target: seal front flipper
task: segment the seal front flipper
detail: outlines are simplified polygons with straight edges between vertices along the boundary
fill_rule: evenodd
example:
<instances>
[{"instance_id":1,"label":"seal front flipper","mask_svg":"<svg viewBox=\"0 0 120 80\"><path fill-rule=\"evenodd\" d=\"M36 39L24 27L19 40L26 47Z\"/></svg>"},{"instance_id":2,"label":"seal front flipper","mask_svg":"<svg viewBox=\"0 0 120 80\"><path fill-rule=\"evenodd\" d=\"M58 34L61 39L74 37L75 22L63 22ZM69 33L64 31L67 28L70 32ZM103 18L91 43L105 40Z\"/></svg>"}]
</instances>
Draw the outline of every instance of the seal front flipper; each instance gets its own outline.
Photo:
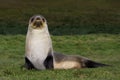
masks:
<instances>
[{"instance_id":1,"label":"seal front flipper","mask_svg":"<svg viewBox=\"0 0 120 80\"><path fill-rule=\"evenodd\" d=\"M53 56L52 55L48 55L44 62L44 67L45 65L46 69L53 69Z\"/></svg>"},{"instance_id":2,"label":"seal front flipper","mask_svg":"<svg viewBox=\"0 0 120 80\"><path fill-rule=\"evenodd\" d=\"M25 58L25 66L28 70L35 69L34 65L32 64L30 60L26 57Z\"/></svg>"}]
</instances>

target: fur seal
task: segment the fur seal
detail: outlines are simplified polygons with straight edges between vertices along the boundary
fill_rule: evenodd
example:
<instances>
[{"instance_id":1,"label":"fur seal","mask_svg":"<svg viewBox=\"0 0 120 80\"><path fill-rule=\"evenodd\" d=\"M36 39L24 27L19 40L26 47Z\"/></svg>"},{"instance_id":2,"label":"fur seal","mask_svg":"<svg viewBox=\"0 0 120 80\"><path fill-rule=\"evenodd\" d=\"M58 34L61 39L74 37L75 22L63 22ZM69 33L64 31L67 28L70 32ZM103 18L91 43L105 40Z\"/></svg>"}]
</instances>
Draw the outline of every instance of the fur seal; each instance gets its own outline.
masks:
<instances>
[{"instance_id":1,"label":"fur seal","mask_svg":"<svg viewBox=\"0 0 120 80\"><path fill-rule=\"evenodd\" d=\"M67 55L55 52L53 52L52 42L50 36L48 29L47 22L45 18L43 16L39 15L34 15L36 16L31 17L29 21L29 23L26 39L26 45L25 62L25 67L28 69L34 69L32 68L40 70L49 69L70 69L87 68L93 68L105 66L109 66L108 65L100 63L87 59L87 58L75 55Z\"/></svg>"},{"instance_id":2,"label":"fur seal","mask_svg":"<svg viewBox=\"0 0 120 80\"><path fill-rule=\"evenodd\" d=\"M32 69L34 68L40 70L48 69L52 69L53 67L53 52L52 43L48 29L47 21L46 20L43 16L39 15L34 15L36 16L31 17L29 21L28 29L26 39L25 59L25 67L28 69Z\"/></svg>"}]
</instances>

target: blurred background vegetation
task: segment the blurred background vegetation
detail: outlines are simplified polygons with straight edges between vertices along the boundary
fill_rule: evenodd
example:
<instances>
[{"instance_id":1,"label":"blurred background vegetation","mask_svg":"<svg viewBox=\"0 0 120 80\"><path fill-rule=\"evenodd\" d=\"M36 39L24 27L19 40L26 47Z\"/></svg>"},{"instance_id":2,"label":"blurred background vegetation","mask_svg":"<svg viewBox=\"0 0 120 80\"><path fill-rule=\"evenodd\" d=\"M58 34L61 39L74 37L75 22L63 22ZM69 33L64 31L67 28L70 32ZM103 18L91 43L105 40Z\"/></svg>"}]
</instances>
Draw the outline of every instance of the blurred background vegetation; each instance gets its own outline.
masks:
<instances>
[{"instance_id":1,"label":"blurred background vegetation","mask_svg":"<svg viewBox=\"0 0 120 80\"><path fill-rule=\"evenodd\" d=\"M102 33L115 34L119 34L120 32L120 0L62 0L34 0L36 1L30 0L0 0L0 34L6 35L9 34L13 35L16 34L26 34L28 23L29 18L34 15L36 14L40 14L44 16L47 19L49 27L50 33L53 35L68 35L83 34Z\"/></svg>"}]
</instances>

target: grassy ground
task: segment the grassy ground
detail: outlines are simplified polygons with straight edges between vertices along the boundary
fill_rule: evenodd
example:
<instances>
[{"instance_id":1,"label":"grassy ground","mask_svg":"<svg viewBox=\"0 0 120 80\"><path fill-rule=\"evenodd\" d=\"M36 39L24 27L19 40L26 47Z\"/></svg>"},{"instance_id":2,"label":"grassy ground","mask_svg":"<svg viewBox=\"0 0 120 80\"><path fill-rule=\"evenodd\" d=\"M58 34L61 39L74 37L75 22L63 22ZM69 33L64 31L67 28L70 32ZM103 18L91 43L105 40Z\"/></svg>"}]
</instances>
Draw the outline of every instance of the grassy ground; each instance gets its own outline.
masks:
<instances>
[{"instance_id":1,"label":"grassy ground","mask_svg":"<svg viewBox=\"0 0 120 80\"><path fill-rule=\"evenodd\" d=\"M90 69L84 69L60 70L47 70L41 71L31 70L29 71L23 68L19 68L24 64L24 54L25 36L23 35L11 35L3 36L5 35L0 35L0 80L119 80L120 78L120 69L119 71L120 65L120 59L119 61L120 55L120 35L101 34L92 34L88 35L83 35L65 36L52 36L54 49L57 51L62 52L66 54L75 54L84 56L96 61L112 65L111 67L106 67Z\"/></svg>"},{"instance_id":2,"label":"grassy ground","mask_svg":"<svg viewBox=\"0 0 120 80\"><path fill-rule=\"evenodd\" d=\"M65 1L57 0L34 0L36 1L30 0L0 0L0 80L120 80L120 59L119 61L120 55L120 4L119 6L120 1L118 0L63 0ZM29 71L25 69L21 69L20 66L24 64L24 56L25 36L27 29L28 21L31 16L36 14L40 14L44 15L48 22L50 32L52 35L54 50L60 52L67 54L75 54L84 56L96 61L112 65L111 67L107 67L92 69L82 69L74 70L76 69L68 70L56 70L34 71L36 70Z\"/></svg>"}]
</instances>

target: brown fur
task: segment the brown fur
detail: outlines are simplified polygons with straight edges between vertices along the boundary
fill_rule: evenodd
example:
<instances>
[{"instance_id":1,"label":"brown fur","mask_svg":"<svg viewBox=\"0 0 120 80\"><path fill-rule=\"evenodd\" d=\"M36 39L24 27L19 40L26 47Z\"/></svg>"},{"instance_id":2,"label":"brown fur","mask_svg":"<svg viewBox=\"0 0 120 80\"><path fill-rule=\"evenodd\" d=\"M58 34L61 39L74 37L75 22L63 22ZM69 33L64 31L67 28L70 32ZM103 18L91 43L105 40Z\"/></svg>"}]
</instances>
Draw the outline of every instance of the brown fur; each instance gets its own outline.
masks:
<instances>
[{"instance_id":1,"label":"brown fur","mask_svg":"<svg viewBox=\"0 0 120 80\"><path fill-rule=\"evenodd\" d=\"M95 62L83 57L75 55L66 55L54 52L54 56L55 60L54 65L54 69L70 69L74 68L72 69L85 68L93 68L102 66L106 66L107 65Z\"/></svg>"}]
</instances>

